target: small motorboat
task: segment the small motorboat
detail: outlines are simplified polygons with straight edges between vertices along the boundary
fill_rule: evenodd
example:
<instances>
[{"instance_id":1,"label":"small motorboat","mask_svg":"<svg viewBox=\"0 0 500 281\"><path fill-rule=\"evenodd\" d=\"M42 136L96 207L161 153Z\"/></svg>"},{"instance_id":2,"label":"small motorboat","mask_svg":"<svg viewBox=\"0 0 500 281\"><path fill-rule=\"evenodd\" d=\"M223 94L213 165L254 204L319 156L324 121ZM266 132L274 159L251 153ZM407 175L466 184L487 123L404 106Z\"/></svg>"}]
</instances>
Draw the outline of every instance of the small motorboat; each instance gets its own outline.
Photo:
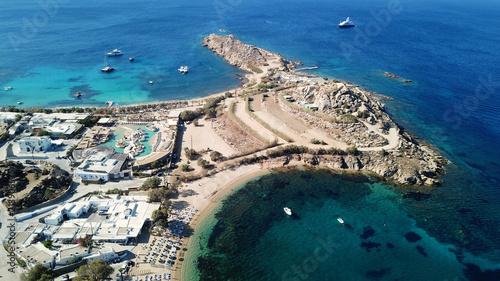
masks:
<instances>
[{"instance_id":1,"label":"small motorboat","mask_svg":"<svg viewBox=\"0 0 500 281\"><path fill-rule=\"evenodd\" d=\"M131 62L133 62L135 60L134 57L130 57L129 60Z\"/></svg>"},{"instance_id":2,"label":"small motorboat","mask_svg":"<svg viewBox=\"0 0 500 281\"><path fill-rule=\"evenodd\" d=\"M189 71L188 66L182 66L178 69L183 75L185 74Z\"/></svg>"},{"instance_id":3,"label":"small motorboat","mask_svg":"<svg viewBox=\"0 0 500 281\"><path fill-rule=\"evenodd\" d=\"M149 81L149 84L153 84L154 82L153 81Z\"/></svg>"},{"instance_id":4,"label":"small motorboat","mask_svg":"<svg viewBox=\"0 0 500 281\"><path fill-rule=\"evenodd\" d=\"M344 224L344 220L342 218L338 217L337 220L339 223Z\"/></svg>"},{"instance_id":5,"label":"small motorboat","mask_svg":"<svg viewBox=\"0 0 500 281\"><path fill-rule=\"evenodd\" d=\"M4 87L4 90L7 91L14 89L11 87Z\"/></svg>"},{"instance_id":6,"label":"small motorboat","mask_svg":"<svg viewBox=\"0 0 500 281\"><path fill-rule=\"evenodd\" d=\"M77 92L75 96L77 97L81 97L82 95L82 93L81 92Z\"/></svg>"},{"instance_id":7,"label":"small motorboat","mask_svg":"<svg viewBox=\"0 0 500 281\"><path fill-rule=\"evenodd\" d=\"M291 216L292 214L292 212L290 208L286 207L284 207L284 211L287 215Z\"/></svg>"},{"instance_id":8,"label":"small motorboat","mask_svg":"<svg viewBox=\"0 0 500 281\"><path fill-rule=\"evenodd\" d=\"M21 101L16 102L19 104L20 104L24 103Z\"/></svg>"}]
</instances>

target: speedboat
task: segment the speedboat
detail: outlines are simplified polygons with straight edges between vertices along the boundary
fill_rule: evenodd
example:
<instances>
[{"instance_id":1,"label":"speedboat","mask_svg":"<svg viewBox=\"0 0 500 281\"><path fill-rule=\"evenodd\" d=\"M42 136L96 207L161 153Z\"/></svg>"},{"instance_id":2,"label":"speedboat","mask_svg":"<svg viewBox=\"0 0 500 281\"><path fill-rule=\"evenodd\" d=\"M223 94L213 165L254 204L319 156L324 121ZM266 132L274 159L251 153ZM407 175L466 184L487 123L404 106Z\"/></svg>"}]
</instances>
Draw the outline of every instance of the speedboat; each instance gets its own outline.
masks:
<instances>
[{"instance_id":1,"label":"speedboat","mask_svg":"<svg viewBox=\"0 0 500 281\"><path fill-rule=\"evenodd\" d=\"M4 90L7 91L14 89L11 87L4 87Z\"/></svg>"},{"instance_id":2,"label":"speedboat","mask_svg":"<svg viewBox=\"0 0 500 281\"><path fill-rule=\"evenodd\" d=\"M344 220L342 218L338 217L337 220L339 223L344 224Z\"/></svg>"},{"instance_id":3,"label":"speedboat","mask_svg":"<svg viewBox=\"0 0 500 281\"><path fill-rule=\"evenodd\" d=\"M129 60L129 61L133 62L134 61L134 57L130 57Z\"/></svg>"},{"instance_id":4,"label":"speedboat","mask_svg":"<svg viewBox=\"0 0 500 281\"><path fill-rule=\"evenodd\" d=\"M291 216L292 214L292 212L290 208L286 207L284 207L284 211L286 214Z\"/></svg>"},{"instance_id":5,"label":"speedboat","mask_svg":"<svg viewBox=\"0 0 500 281\"><path fill-rule=\"evenodd\" d=\"M181 66L178 70L183 74L187 73L188 71L188 66Z\"/></svg>"},{"instance_id":6,"label":"speedboat","mask_svg":"<svg viewBox=\"0 0 500 281\"><path fill-rule=\"evenodd\" d=\"M117 49L114 49L113 51L106 54L108 56L119 56L123 55L122 51Z\"/></svg>"},{"instance_id":7,"label":"speedboat","mask_svg":"<svg viewBox=\"0 0 500 281\"><path fill-rule=\"evenodd\" d=\"M355 26L353 22L351 21L349 17L346 17L348 18L344 21L339 23L338 27L341 28L346 28L353 27Z\"/></svg>"},{"instance_id":8,"label":"speedboat","mask_svg":"<svg viewBox=\"0 0 500 281\"><path fill-rule=\"evenodd\" d=\"M21 101L16 102L19 104L20 104L24 103Z\"/></svg>"},{"instance_id":9,"label":"speedboat","mask_svg":"<svg viewBox=\"0 0 500 281\"><path fill-rule=\"evenodd\" d=\"M82 93L81 92L77 92L76 95L76 97L81 97L82 95Z\"/></svg>"}]
</instances>

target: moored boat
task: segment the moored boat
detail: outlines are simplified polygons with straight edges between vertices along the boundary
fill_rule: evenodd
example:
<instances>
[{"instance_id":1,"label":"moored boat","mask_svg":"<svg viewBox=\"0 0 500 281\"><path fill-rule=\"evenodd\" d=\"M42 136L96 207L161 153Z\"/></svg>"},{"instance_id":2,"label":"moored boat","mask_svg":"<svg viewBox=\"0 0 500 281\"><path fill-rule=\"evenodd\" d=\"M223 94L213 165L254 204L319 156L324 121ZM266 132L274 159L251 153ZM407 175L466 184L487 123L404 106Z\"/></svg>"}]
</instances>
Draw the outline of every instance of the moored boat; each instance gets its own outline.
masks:
<instances>
[{"instance_id":1,"label":"moored boat","mask_svg":"<svg viewBox=\"0 0 500 281\"><path fill-rule=\"evenodd\" d=\"M290 208L286 207L284 207L284 211L286 214L291 216L292 214L292 212Z\"/></svg>"},{"instance_id":2,"label":"moored boat","mask_svg":"<svg viewBox=\"0 0 500 281\"><path fill-rule=\"evenodd\" d=\"M339 23L338 27L341 28L346 28L353 27L355 26L353 22L351 21L349 17L346 17L348 18L344 21Z\"/></svg>"},{"instance_id":3,"label":"moored boat","mask_svg":"<svg viewBox=\"0 0 500 281\"><path fill-rule=\"evenodd\" d=\"M108 64L106 64L104 68L101 69L102 72L111 72L115 70L115 69Z\"/></svg>"},{"instance_id":4,"label":"moored boat","mask_svg":"<svg viewBox=\"0 0 500 281\"><path fill-rule=\"evenodd\" d=\"M129 61L133 62L135 60L134 57L130 57L129 60Z\"/></svg>"},{"instance_id":5,"label":"moored boat","mask_svg":"<svg viewBox=\"0 0 500 281\"><path fill-rule=\"evenodd\" d=\"M188 71L188 66L181 66L178 70L183 74L187 73Z\"/></svg>"},{"instance_id":6,"label":"moored boat","mask_svg":"<svg viewBox=\"0 0 500 281\"><path fill-rule=\"evenodd\" d=\"M344 220L342 218L338 217L337 220L339 223L344 224Z\"/></svg>"},{"instance_id":7,"label":"moored boat","mask_svg":"<svg viewBox=\"0 0 500 281\"><path fill-rule=\"evenodd\" d=\"M119 56L123 55L122 51L117 49L115 49L111 52L105 54L108 56Z\"/></svg>"},{"instance_id":8,"label":"moored boat","mask_svg":"<svg viewBox=\"0 0 500 281\"><path fill-rule=\"evenodd\" d=\"M11 87L4 87L4 90L7 91L14 89Z\"/></svg>"},{"instance_id":9,"label":"moored boat","mask_svg":"<svg viewBox=\"0 0 500 281\"><path fill-rule=\"evenodd\" d=\"M113 67L111 67L107 61L106 57L105 55L104 66L105 64L104 68L101 69L102 72L111 72L115 70Z\"/></svg>"}]
</instances>

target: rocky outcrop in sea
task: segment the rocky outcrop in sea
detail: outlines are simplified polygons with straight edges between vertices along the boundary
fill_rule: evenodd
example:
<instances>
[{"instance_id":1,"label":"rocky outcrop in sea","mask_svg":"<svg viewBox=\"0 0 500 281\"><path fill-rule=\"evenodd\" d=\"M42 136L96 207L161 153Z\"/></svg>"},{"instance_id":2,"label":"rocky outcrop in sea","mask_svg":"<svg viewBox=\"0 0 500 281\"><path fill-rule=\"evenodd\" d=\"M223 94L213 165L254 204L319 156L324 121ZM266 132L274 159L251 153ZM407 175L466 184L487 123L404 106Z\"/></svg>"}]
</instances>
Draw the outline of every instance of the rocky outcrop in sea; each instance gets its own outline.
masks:
<instances>
[{"instance_id":1,"label":"rocky outcrop in sea","mask_svg":"<svg viewBox=\"0 0 500 281\"><path fill-rule=\"evenodd\" d=\"M447 161L428 144L415 138L395 122L386 112L385 106L371 93L359 87L345 82L323 78L295 71L289 66L294 65L282 56L239 41L234 35L224 36L212 34L204 39L203 44L230 63L246 71L253 71L249 66L263 64L271 60L283 62L280 68L267 69L268 73L264 73L263 77L272 77L273 81L269 88L270 93L283 110L296 117L309 127L328 133L329 137L344 145L358 149L356 153L329 155L325 153L315 153L303 155L301 161L305 164L314 166L319 165L336 169L368 172L403 185L424 185L433 186L439 184L438 177ZM247 91L251 93L251 86L246 86ZM269 82L262 80L260 86Z\"/></svg>"}]
</instances>

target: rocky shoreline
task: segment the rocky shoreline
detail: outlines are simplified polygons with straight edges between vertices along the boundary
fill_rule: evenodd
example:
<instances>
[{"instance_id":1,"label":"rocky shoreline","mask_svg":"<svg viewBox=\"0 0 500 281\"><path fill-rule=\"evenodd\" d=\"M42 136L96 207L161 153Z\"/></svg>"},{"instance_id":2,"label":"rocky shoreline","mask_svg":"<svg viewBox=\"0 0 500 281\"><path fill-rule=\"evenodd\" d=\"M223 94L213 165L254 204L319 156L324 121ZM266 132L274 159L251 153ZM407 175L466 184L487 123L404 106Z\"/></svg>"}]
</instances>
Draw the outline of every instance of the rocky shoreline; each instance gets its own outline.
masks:
<instances>
[{"instance_id":1,"label":"rocky shoreline","mask_svg":"<svg viewBox=\"0 0 500 281\"><path fill-rule=\"evenodd\" d=\"M203 44L229 63L251 73L256 74L254 66L262 70L259 89L265 88L280 106L282 110L296 117L309 127L324 131L334 140L344 143L345 147L355 147L357 151L354 155L318 155L308 154L297 160L309 165L317 165L339 170L362 171L375 174L390 181L403 185L419 185L434 186L440 183L438 176L444 172L444 165L448 162L427 144L418 140L400 126L385 112L386 108L376 97L369 92L346 82L335 81L294 71L294 63L287 60L281 55L238 41L234 35L224 36L212 34L204 39ZM244 88L248 91L258 87L247 82Z\"/></svg>"}]
</instances>

